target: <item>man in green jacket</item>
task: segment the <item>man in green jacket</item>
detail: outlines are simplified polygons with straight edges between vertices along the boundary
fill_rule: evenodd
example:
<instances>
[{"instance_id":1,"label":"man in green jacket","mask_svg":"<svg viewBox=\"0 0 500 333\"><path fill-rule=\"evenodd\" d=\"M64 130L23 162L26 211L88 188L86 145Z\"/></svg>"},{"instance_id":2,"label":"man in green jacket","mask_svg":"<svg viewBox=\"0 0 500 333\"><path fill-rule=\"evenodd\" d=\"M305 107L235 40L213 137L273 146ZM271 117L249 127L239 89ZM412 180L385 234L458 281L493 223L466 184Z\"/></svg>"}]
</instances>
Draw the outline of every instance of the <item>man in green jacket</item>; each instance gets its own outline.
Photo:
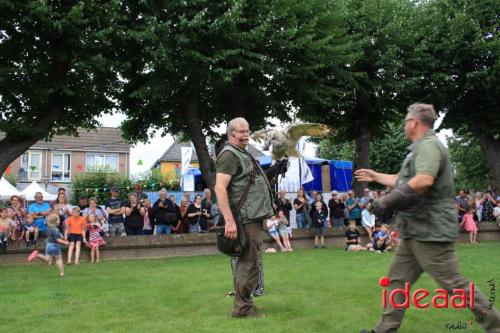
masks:
<instances>
[{"instance_id":1,"label":"man in green jacket","mask_svg":"<svg viewBox=\"0 0 500 333\"><path fill-rule=\"evenodd\" d=\"M369 169L360 169L355 172L355 176L358 181L373 182L392 187L394 191L372 204L372 212L378 216L382 216L386 210L396 211L396 221L399 234L402 241L397 249L389 269L389 285L387 296L394 288L404 288L406 281L413 285L424 271L430 274L438 284L452 295L453 289L464 289L469 296L469 283L459 272L455 249L455 242L458 236L457 214L453 199L453 174L447 149L439 140L432 129L436 115L433 105L415 103L409 106L404 123L405 136L413 143L408 147L409 152L403 162L399 173L395 175L379 173ZM475 307L471 309L486 332L500 332L500 314L489 303L482 293L475 289L474 297ZM403 319L405 309L392 306L390 301L386 301L386 308L383 313L382 318L374 329L370 331L362 330L361 332L374 332L378 333L397 332ZM404 298L399 292L396 298L397 304L403 304ZM467 305L471 304L468 298Z\"/></svg>"},{"instance_id":2,"label":"man in green jacket","mask_svg":"<svg viewBox=\"0 0 500 333\"><path fill-rule=\"evenodd\" d=\"M268 180L260 166L246 150L249 139L249 123L243 118L235 118L228 123L227 130L228 143L217 157L216 168L216 180L215 191L220 211L225 221L225 237L232 239L237 239L236 224L230 207L236 208L249 185L247 197L238 213L239 219L243 226L243 230L250 245L248 251L243 255L239 257L236 266L234 280L235 296L232 316L236 318L253 317L258 316L257 309L253 303L252 294L258 282L259 270L259 262L262 243L262 230L263 220L275 214L272 202L272 193Z\"/></svg>"}]
</instances>

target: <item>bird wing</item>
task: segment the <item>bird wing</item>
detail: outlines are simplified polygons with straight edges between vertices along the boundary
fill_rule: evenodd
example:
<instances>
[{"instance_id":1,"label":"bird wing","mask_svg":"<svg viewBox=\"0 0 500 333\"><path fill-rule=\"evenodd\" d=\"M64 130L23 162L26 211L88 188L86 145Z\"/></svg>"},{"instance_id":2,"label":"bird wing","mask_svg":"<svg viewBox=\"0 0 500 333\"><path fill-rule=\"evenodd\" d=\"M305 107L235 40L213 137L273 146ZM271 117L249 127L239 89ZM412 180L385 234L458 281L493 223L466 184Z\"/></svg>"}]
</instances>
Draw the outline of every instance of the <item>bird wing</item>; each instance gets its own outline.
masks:
<instances>
[{"instance_id":1,"label":"bird wing","mask_svg":"<svg viewBox=\"0 0 500 333\"><path fill-rule=\"evenodd\" d=\"M261 141L265 140L269 131L273 131L270 129L266 129L262 130L256 131L251 134L251 138L256 141Z\"/></svg>"},{"instance_id":2,"label":"bird wing","mask_svg":"<svg viewBox=\"0 0 500 333\"><path fill-rule=\"evenodd\" d=\"M296 143L302 136L322 137L328 135L331 131L327 125L315 123L305 123L303 124L298 124L290 125L287 129L289 136L290 140Z\"/></svg>"}]
</instances>

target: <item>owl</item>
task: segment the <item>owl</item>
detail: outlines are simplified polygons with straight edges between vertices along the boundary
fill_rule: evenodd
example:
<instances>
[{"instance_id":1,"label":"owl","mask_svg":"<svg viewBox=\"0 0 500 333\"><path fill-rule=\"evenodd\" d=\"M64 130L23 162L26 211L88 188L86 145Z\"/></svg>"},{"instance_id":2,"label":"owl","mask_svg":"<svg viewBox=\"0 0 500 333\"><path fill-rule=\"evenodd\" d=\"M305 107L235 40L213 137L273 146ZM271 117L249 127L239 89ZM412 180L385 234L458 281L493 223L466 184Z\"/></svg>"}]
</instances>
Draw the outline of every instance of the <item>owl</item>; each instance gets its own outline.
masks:
<instances>
[{"instance_id":1,"label":"owl","mask_svg":"<svg viewBox=\"0 0 500 333\"><path fill-rule=\"evenodd\" d=\"M263 144L265 149L270 151L274 160L278 160L284 157L300 157L299 152L295 149L296 145L300 138L304 136L319 137L324 137L331 133L331 129L326 125L314 123L304 123L302 124L292 124L283 130L267 129L254 132L251 136L254 140Z\"/></svg>"}]
</instances>

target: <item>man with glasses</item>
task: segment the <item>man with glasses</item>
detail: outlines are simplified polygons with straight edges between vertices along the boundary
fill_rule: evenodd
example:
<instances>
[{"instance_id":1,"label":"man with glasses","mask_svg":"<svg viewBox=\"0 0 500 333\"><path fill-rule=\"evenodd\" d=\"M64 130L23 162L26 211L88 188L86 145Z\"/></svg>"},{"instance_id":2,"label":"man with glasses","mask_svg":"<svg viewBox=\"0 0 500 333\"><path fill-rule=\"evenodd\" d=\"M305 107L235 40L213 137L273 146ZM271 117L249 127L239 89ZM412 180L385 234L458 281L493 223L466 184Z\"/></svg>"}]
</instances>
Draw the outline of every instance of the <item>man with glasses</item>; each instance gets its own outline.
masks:
<instances>
[{"instance_id":1,"label":"man with glasses","mask_svg":"<svg viewBox=\"0 0 500 333\"><path fill-rule=\"evenodd\" d=\"M29 205L28 210L28 214L31 214L33 217L33 223L38 226L39 234L40 237L46 237L46 231L47 227L45 221L46 223L46 217L50 214L52 210L49 203L43 201L43 196L41 192L36 192L34 198L35 196L35 202ZM34 246L37 245L35 240Z\"/></svg>"},{"instance_id":2,"label":"man with glasses","mask_svg":"<svg viewBox=\"0 0 500 333\"><path fill-rule=\"evenodd\" d=\"M336 192L335 190L331 192L331 198L328 203L329 210L330 216L330 221L332 225L332 228L342 228L344 225L344 217L345 219L344 212L345 206L343 202L341 200L339 196L337 190Z\"/></svg>"},{"instance_id":3,"label":"man with glasses","mask_svg":"<svg viewBox=\"0 0 500 333\"><path fill-rule=\"evenodd\" d=\"M403 288L407 282L413 285L425 270L441 287L451 292L455 289L464 289L469 296L469 283L459 272L455 249L455 242L458 236L457 217L453 194L453 173L447 149L439 140L432 129L436 116L433 105L416 103L409 106L404 125L405 136L413 143L408 147L409 151L398 174L384 174L368 169L360 169L355 172L356 180L366 182L375 182L392 187L393 191L372 203L372 212L379 216L390 210L396 211L396 220L401 241L397 248L389 269L389 288L387 296L396 288ZM500 332L500 315L490 304L476 287L474 295L475 306L472 310L477 320L487 332ZM384 312L381 319L375 328L370 331L362 330L361 333L374 332L378 333L395 332L399 329L404 315L404 308L396 308L389 302ZM396 303L403 304L403 294L397 294ZM466 304L471 304L470 298Z\"/></svg>"},{"instance_id":4,"label":"man with glasses","mask_svg":"<svg viewBox=\"0 0 500 333\"><path fill-rule=\"evenodd\" d=\"M247 198L242 202L242 206L238 217L249 244L249 249L237 259L235 270L234 283L235 296L232 317L239 318L258 317L257 308L253 303L252 294L258 284L259 276L259 263L261 259L262 231L263 220L274 215L272 192L268 179L259 164L246 150L249 140L249 123L243 118L235 118L228 123L227 130L227 136L228 142L217 157L216 167L217 165L215 192L219 206L219 209L225 220L225 236L230 239L237 239L236 223L230 207L236 208L245 194L245 190L248 188Z\"/></svg>"},{"instance_id":5,"label":"man with glasses","mask_svg":"<svg viewBox=\"0 0 500 333\"><path fill-rule=\"evenodd\" d=\"M371 191L367 188L365 188L363 193L364 193L363 197L359 200L359 205L361 209L364 209L367 204L370 203L371 203L372 199L370 193L371 195Z\"/></svg>"}]
</instances>

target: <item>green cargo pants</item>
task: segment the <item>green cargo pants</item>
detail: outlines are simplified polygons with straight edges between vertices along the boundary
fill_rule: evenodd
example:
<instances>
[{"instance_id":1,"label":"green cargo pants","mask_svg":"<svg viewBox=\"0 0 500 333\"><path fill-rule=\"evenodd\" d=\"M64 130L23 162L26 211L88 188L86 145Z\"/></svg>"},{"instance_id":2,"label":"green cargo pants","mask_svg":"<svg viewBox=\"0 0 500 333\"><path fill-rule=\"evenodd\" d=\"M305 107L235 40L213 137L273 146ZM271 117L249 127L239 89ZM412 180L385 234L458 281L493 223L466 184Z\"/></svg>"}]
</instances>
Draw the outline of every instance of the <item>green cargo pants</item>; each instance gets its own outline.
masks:
<instances>
[{"instance_id":1,"label":"green cargo pants","mask_svg":"<svg viewBox=\"0 0 500 333\"><path fill-rule=\"evenodd\" d=\"M389 275L390 285L387 291L388 296L394 288L404 288L405 281L413 285L424 271L431 275L441 288L446 289L451 296L453 289L464 289L469 296L469 283L459 272L458 264L455 252L455 243L433 242L424 242L411 239L406 239L401 241L400 245L397 249L391 263L389 270ZM500 333L500 314L494 309L488 309L489 302L479 290L475 287L475 306L472 310L482 327L489 333ZM385 333L396 332L400 326L404 315L404 309L399 309L392 307L389 300L387 300L387 307L383 313L382 318L374 329L375 333ZM398 294L396 298L396 303L401 304L404 300L402 295ZM471 301L468 299L467 304Z\"/></svg>"},{"instance_id":2,"label":"green cargo pants","mask_svg":"<svg viewBox=\"0 0 500 333\"><path fill-rule=\"evenodd\" d=\"M250 243L249 250L244 256L238 258L235 271L234 280L235 295L232 315L236 317L244 317L250 315L255 314L255 306L252 299L252 293L255 289L258 283L259 273L259 259L261 255L262 239L262 230L263 222L261 221L243 224L247 239Z\"/></svg>"}]
</instances>

